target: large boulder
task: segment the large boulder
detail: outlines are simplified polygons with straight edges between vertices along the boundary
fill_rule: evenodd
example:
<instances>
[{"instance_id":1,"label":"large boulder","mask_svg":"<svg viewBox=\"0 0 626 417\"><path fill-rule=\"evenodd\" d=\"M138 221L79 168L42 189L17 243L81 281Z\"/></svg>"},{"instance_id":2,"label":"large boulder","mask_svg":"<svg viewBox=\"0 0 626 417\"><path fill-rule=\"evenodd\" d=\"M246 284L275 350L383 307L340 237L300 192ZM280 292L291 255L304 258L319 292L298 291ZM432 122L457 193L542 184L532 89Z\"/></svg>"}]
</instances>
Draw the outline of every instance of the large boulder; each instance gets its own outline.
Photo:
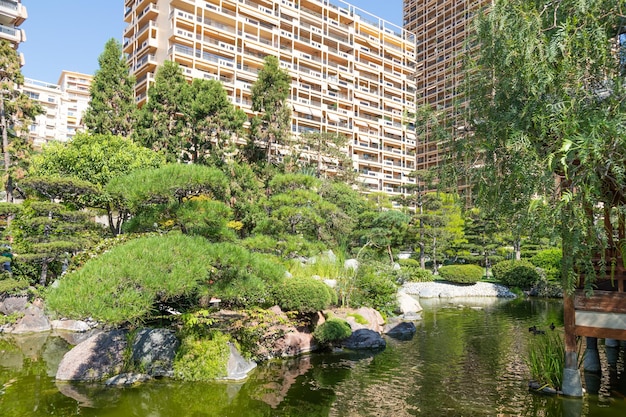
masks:
<instances>
[{"instance_id":1,"label":"large boulder","mask_svg":"<svg viewBox=\"0 0 626 417\"><path fill-rule=\"evenodd\" d=\"M127 332L123 330L112 330L114 331L103 332L95 335L81 343L65 354L59 365L56 375L56 380L73 381L100 381L122 372L124 364L124 352L127 348Z\"/></svg>"},{"instance_id":2,"label":"large boulder","mask_svg":"<svg viewBox=\"0 0 626 417\"><path fill-rule=\"evenodd\" d=\"M51 331L51 325L42 308L34 304L28 306L24 312L24 316L20 318L10 331L11 333L18 334L46 332Z\"/></svg>"},{"instance_id":3,"label":"large boulder","mask_svg":"<svg viewBox=\"0 0 626 417\"><path fill-rule=\"evenodd\" d=\"M173 376L172 364L180 343L176 337L174 331L167 329L151 329L145 328L138 331L134 339L132 346L132 359L134 364L146 374L157 377L166 376Z\"/></svg>"},{"instance_id":4,"label":"large boulder","mask_svg":"<svg viewBox=\"0 0 626 417\"><path fill-rule=\"evenodd\" d=\"M384 328L384 333L393 338L403 340L411 339L416 332L416 327L414 323L410 322L397 318L393 318L388 321Z\"/></svg>"},{"instance_id":5,"label":"large boulder","mask_svg":"<svg viewBox=\"0 0 626 417\"><path fill-rule=\"evenodd\" d=\"M362 329L368 329L378 333L382 333L385 321L380 313L375 309L368 307L362 307L358 309L340 309L334 310L329 314L327 311L326 316L333 315L345 320L350 326L353 332Z\"/></svg>"},{"instance_id":6,"label":"large boulder","mask_svg":"<svg viewBox=\"0 0 626 417\"><path fill-rule=\"evenodd\" d=\"M15 313L25 312L28 302L28 298L25 296L9 296L0 298L0 313L7 315Z\"/></svg>"},{"instance_id":7,"label":"large boulder","mask_svg":"<svg viewBox=\"0 0 626 417\"><path fill-rule=\"evenodd\" d=\"M386 342L379 333L368 329L360 329L354 332L353 332L351 336L341 342L341 346L348 349L358 350L367 349L382 349L386 347Z\"/></svg>"},{"instance_id":8,"label":"large boulder","mask_svg":"<svg viewBox=\"0 0 626 417\"><path fill-rule=\"evenodd\" d=\"M423 310L417 299L410 295L405 293L404 291L398 291L397 295L396 295L398 303L400 313L405 314L417 313Z\"/></svg>"}]
</instances>

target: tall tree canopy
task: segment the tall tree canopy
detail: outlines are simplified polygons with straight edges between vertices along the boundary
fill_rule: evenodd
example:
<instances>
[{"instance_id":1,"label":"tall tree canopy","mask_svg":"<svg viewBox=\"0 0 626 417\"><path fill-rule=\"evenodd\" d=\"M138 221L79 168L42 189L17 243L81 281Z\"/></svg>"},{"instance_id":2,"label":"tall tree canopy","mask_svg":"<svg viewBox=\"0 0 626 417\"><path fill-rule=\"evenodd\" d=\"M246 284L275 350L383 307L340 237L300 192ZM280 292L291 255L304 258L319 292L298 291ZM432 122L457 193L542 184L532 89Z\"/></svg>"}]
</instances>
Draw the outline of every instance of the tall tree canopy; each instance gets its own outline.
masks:
<instances>
[{"instance_id":1,"label":"tall tree canopy","mask_svg":"<svg viewBox=\"0 0 626 417\"><path fill-rule=\"evenodd\" d=\"M540 202L550 205L554 224L558 225L563 244L564 264L563 275L569 290L575 278L574 268L588 272L587 277L594 275L591 260L608 241L604 229L594 223L592 213L599 202L624 208L626 184L626 92L621 74L621 60L617 52L618 38L624 19L625 0L565 0L550 2L530 0L495 0L488 11L477 17L475 44L479 51L470 63L468 89L470 102L468 118L472 133L466 140L459 140L464 162L473 154L476 163L467 164L479 189L478 198L488 205L521 210Z\"/></svg>"},{"instance_id":2,"label":"tall tree canopy","mask_svg":"<svg viewBox=\"0 0 626 417\"><path fill-rule=\"evenodd\" d=\"M20 69L21 65L20 59L14 48L6 40L0 40L0 126L2 137L2 147L4 167L4 182L7 202L13 202L14 180L18 170L23 169L31 148L27 136L20 134L36 116L42 112L41 107L18 89L23 82L23 76Z\"/></svg>"},{"instance_id":3,"label":"tall tree canopy","mask_svg":"<svg viewBox=\"0 0 626 417\"><path fill-rule=\"evenodd\" d=\"M153 150L165 152L168 162L181 161L185 127L184 116L184 104L187 99L188 91L188 84L178 64L170 61L165 61L163 65L157 69L154 84L148 89L148 100L143 106L140 111L134 137L141 144Z\"/></svg>"},{"instance_id":4,"label":"tall tree canopy","mask_svg":"<svg viewBox=\"0 0 626 417\"><path fill-rule=\"evenodd\" d=\"M291 83L291 78L287 72L280 68L278 58L270 55L265 58L263 68L259 71L257 81L253 84L251 94L253 111L261 113L252 120L251 133L252 139L265 143L266 159L268 163L272 161L272 148L275 143L284 143L288 141L290 134L290 120L291 112L287 104Z\"/></svg>"},{"instance_id":5,"label":"tall tree canopy","mask_svg":"<svg viewBox=\"0 0 626 417\"><path fill-rule=\"evenodd\" d=\"M94 75L90 91L91 98L89 106L84 116L85 125L94 134L111 134L126 137L130 136L136 113L136 107L134 99L134 90L135 79L130 73L129 68L124 57L120 43L114 39L110 39L105 45L105 49L98 59L99 68Z\"/></svg>"}]
</instances>

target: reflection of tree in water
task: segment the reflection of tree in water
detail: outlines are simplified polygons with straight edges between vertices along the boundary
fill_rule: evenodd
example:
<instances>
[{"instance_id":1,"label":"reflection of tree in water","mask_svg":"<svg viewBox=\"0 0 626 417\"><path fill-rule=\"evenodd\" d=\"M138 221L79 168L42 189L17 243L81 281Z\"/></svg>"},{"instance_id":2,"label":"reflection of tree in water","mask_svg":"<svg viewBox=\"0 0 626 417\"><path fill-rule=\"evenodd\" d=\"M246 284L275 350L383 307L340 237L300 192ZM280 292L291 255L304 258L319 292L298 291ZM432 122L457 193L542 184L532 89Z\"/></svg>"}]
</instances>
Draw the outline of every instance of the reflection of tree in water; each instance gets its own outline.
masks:
<instances>
[{"instance_id":1,"label":"reflection of tree in water","mask_svg":"<svg viewBox=\"0 0 626 417\"><path fill-rule=\"evenodd\" d=\"M68 350L70 346L54 337L50 337L46 334L0 337L0 408L2 417L34 417L55 415L60 416L73 416L79 414L79 408L76 402L58 392L50 375L58 365L57 358L62 357L62 353Z\"/></svg>"}]
</instances>

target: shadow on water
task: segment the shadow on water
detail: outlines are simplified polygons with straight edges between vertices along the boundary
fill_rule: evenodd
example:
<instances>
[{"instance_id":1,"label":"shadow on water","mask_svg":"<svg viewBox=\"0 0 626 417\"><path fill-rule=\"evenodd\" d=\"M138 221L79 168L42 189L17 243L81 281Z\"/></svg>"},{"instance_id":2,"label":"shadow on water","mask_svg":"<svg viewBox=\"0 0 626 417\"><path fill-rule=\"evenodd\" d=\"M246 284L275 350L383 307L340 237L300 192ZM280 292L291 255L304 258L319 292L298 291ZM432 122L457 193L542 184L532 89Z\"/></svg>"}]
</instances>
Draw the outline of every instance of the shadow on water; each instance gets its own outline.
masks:
<instances>
[{"instance_id":1,"label":"shadow on water","mask_svg":"<svg viewBox=\"0 0 626 417\"><path fill-rule=\"evenodd\" d=\"M409 340L388 339L385 351L360 353L346 352L326 353L272 361L259 366L245 382L185 383L163 380L125 388L106 388L101 385L55 383L53 376L61 358L70 345L59 337L0 338L0 408L2 417L45 416L178 416L185 417L242 416L300 416L315 417L338 416L528 416L561 417L626 416L626 394L623 350L606 351L602 343L602 374L584 377L588 390L594 392L581 400L536 395L527 391L528 372L525 363L526 343L532 335L527 331L530 326L547 329L551 323L562 328L562 306L558 301L533 300L507 301L488 299L457 299L454 304L439 300L423 300L423 320L417 323L417 333Z\"/></svg>"}]
</instances>

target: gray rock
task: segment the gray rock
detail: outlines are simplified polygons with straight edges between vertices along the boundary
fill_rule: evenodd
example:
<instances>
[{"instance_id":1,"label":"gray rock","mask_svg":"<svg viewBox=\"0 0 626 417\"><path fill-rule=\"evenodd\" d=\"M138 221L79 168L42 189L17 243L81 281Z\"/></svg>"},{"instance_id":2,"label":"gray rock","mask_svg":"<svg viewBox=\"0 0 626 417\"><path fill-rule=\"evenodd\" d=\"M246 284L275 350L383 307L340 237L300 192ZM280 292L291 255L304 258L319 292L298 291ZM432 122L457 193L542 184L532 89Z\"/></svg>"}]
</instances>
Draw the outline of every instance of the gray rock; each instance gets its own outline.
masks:
<instances>
[{"instance_id":1,"label":"gray rock","mask_svg":"<svg viewBox=\"0 0 626 417\"><path fill-rule=\"evenodd\" d=\"M409 295L402 291L398 291L397 295L396 295L398 303L399 308L399 312L403 314L412 313L416 313L422 311L422 308L417 299L410 295Z\"/></svg>"},{"instance_id":2,"label":"gray rock","mask_svg":"<svg viewBox=\"0 0 626 417\"><path fill-rule=\"evenodd\" d=\"M141 329L137 333L133 342L132 349L132 360L143 372L156 377L172 375L172 363L180 343L176 337L174 331L167 329Z\"/></svg>"},{"instance_id":3,"label":"gray rock","mask_svg":"<svg viewBox=\"0 0 626 417\"><path fill-rule=\"evenodd\" d=\"M424 287L426 288L422 288L419 292L419 297L422 298L439 298L440 289L431 287Z\"/></svg>"},{"instance_id":4,"label":"gray rock","mask_svg":"<svg viewBox=\"0 0 626 417\"><path fill-rule=\"evenodd\" d=\"M333 289L337 287L337 283L338 284L336 279L324 279L324 281L323 281L328 287L333 288Z\"/></svg>"},{"instance_id":5,"label":"gray rock","mask_svg":"<svg viewBox=\"0 0 626 417\"><path fill-rule=\"evenodd\" d=\"M54 320L50 322L52 330L57 330L75 332L85 332L90 330L90 326L86 322L79 320Z\"/></svg>"},{"instance_id":6,"label":"gray rock","mask_svg":"<svg viewBox=\"0 0 626 417\"><path fill-rule=\"evenodd\" d=\"M285 271L285 278L292 278L293 276L289 271Z\"/></svg>"},{"instance_id":7,"label":"gray rock","mask_svg":"<svg viewBox=\"0 0 626 417\"><path fill-rule=\"evenodd\" d=\"M393 319L387 324L384 329L384 333L392 337L400 336L401 337L410 336L416 333L416 327L413 322L401 321L397 319Z\"/></svg>"},{"instance_id":8,"label":"gray rock","mask_svg":"<svg viewBox=\"0 0 626 417\"><path fill-rule=\"evenodd\" d=\"M0 298L0 313L7 315L13 314L14 313L25 312L27 307L28 302L28 298L25 296L18 296L20 297L12 296Z\"/></svg>"},{"instance_id":9,"label":"gray rock","mask_svg":"<svg viewBox=\"0 0 626 417\"><path fill-rule=\"evenodd\" d=\"M127 342L126 338L127 332L122 330L115 330L107 332L103 332L95 335L81 343L65 354L59 366L56 376L56 380L73 381L100 381L114 375L119 374L122 370L124 362L124 352L127 347Z\"/></svg>"},{"instance_id":10,"label":"gray rock","mask_svg":"<svg viewBox=\"0 0 626 417\"><path fill-rule=\"evenodd\" d=\"M386 347L386 341L382 338L380 334L372 330L366 329L361 329L352 333L351 336L341 342L341 346L348 349L358 350L363 349L381 349Z\"/></svg>"},{"instance_id":11,"label":"gray rock","mask_svg":"<svg viewBox=\"0 0 626 417\"><path fill-rule=\"evenodd\" d=\"M75 346L83 342L93 336L102 332L102 329L91 329L85 332L75 332L59 330L54 330L53 334L62 338L67 341L70 345Z\"/></svg>"},{"instance_id":12,"label":"gray rock","mask_svg":"<svg viewBox=\"0 0 626 417\"><path fill-rule=\"evenodd\" d=\"M332 250L328 250L322 253L323 255L329 262L334 263L336 262L337 258L333 251Z\"/></svg>"},{"instance_id":13,"label":"gray rock","mask_svg":"<svg viewBox=\"0 0 626 417\"><path fill-rule=\"evenodd\" d=\"M241 354L237 350L233 344L229 343L230 351L230 356L227 365L227 376L222 379L229 380L239 380L247 378L249 372L256 368L257 364L254 362L243 358Z\"/></svg>"},{"instance_id":14,"label":"gray rock","mask_svg":"<svg viewBox=\"0 0 626 417\"><path fill-rule=\"evenodd\" d=\"M357 270L359 266L359 263L357 259L349 259L344 262L344 269L348 269Z\"/></svg>"},{"instance_id":15,"label":"gray rock","mask_svg":"<svg viewBox=\"0 0 626 417\"><path fill-rule=\"evenodd\" d=\"M144 382L150 380L151 376L144 374L128 373L124 373L112 377L106 380L105 383L106 386L125 386L132 385Z\"/></svg>"},{"instance_id":16,"label":"gray rock","mask_svg":"<svg viewBox=\"0 0 626 417\"><path fill-rule=\"evenodd\" d=\"M15 334L35 333L42 332L47 332L51 330L51 326L49 320L45 315L42 308L35 305L31 305L26 308L23 316L12 328L11 332Z\"/></svg>"}]
</instances>

